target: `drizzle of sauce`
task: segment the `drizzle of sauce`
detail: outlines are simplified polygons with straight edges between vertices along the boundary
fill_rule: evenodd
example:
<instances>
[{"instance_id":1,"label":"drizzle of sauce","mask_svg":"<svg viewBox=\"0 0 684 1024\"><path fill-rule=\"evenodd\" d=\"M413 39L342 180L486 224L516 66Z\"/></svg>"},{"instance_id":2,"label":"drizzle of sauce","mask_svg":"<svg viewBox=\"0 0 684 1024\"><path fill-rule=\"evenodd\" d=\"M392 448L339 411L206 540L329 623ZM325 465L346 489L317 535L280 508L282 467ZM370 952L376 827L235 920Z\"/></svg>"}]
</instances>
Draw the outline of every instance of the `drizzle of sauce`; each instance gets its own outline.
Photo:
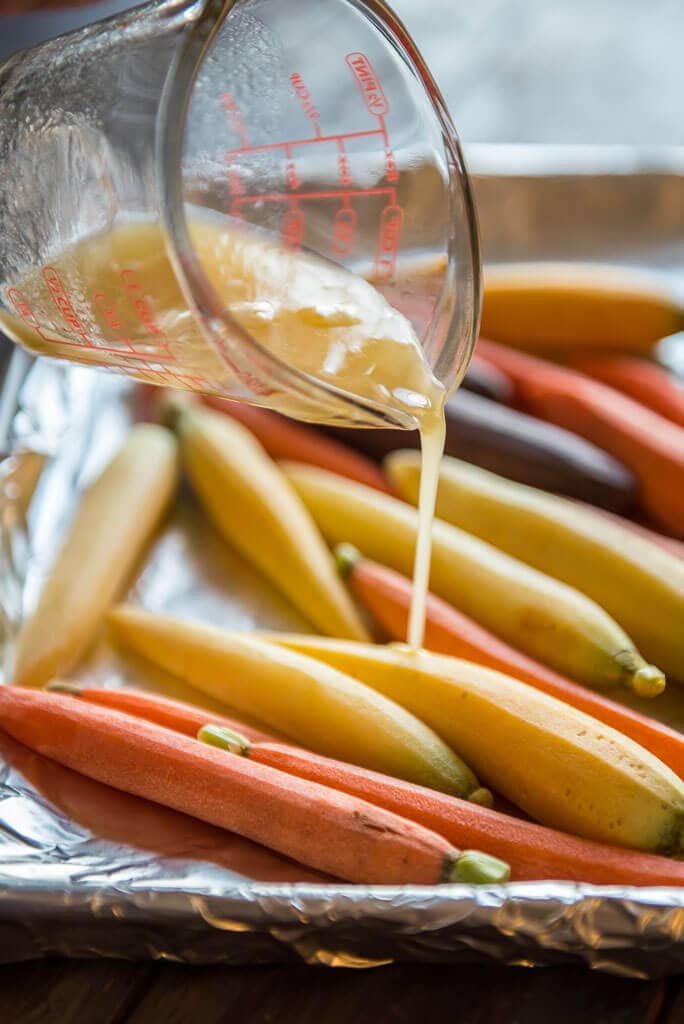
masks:
<instances>
[{"instance_id":1,"label":"drizzle of sauce","mask_svg":"<svg viewBox=\"0 0 684 1024\"><path fill-rule=\"evenodd\" d=\"M409 320L388 303L371 283L332 263L281 246L267 236L219 218L198 214L188 221L196 259L231 317L267 350L293 368L384 411L397 422L420 429L423 455L413 593L407 640L413 649L422 647L431 550L431 533L440 461L444 444L444 388L434 377ZM231 393L230 369L205 337L185 299L167 253L162 227L154 221L129 221L66 249L47 266L24 275L2 294L6 312L0 312L0 324L17 341L33 352L79 362L113 367L141 380L209 391L202 382L216 382ZM296 395L277 393L264 400L289 415L311 419L311 408L298 407Z\"/></svg>"},{"instance_id":2,"label":"drizzle of sauce","mask_svg":"<svg viewBox=\"0 0 684 1024\"><path fill-rule=\"evenodd\" d=\"M428 415L421 418L420 425L421 449L421 474L418 513L418 530L414 565L412 599L408 623L407 643L414 649L423 648L426 612L426 602L429 586L432 540L432 532L441 458L443 454L446 430L445 425L444 407L443 402Z\"/></svg>"}]
</instances>

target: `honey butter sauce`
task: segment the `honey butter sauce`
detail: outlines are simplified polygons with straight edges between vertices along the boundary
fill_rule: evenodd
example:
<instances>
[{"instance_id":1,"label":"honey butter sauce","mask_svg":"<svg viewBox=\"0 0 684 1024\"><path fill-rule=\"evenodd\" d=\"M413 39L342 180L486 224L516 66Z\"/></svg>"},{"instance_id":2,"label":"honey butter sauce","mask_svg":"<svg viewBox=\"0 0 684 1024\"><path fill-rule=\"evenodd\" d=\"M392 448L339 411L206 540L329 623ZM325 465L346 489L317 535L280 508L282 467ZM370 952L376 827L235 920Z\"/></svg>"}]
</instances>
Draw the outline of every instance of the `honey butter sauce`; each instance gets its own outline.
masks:
<instances>
[{"instance_id":1,"label":"honey butter sauce","mask_svg":"<svg viewBox=\"0 0 684 1024\"><path fill-rule=\"evenodd\" d=\"M430 562L431 532L439 465L444 443L444 389L431 372L411 324L369 282L332 263L281 246L270 237L219 218L199 214L188 221L195 257L229 315L268 351L288 365L353 397L375 405L404 426L420 428L423 457L413 594L408 633L409 645L422 647ZM144 381L229 394L231 390L231 370L205 336L186 301L166 251L163 229L153 221L130 221L66 249L48 265L20 276L2 295L6 312L0 312L0 325L18 342L35 353L114 368ZM296 396L275 393L264 400L282 411L298 416ZM302 418L311 419L311 407L301 410Z\"/></svg>"}]
</instances>

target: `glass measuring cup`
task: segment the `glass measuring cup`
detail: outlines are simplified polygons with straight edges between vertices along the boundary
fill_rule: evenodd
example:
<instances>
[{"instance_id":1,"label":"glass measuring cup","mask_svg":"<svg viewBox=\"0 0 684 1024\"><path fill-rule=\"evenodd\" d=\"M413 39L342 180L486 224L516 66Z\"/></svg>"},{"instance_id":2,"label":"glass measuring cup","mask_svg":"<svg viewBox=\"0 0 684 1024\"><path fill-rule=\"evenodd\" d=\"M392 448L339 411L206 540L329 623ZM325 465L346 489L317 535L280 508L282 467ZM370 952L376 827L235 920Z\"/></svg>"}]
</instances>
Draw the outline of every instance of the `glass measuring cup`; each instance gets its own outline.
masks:
<instances>
[{"instance_id":1,"label":"glass measuring cup","mask_svg":"<svg viewBox=\"0 0 684 1024\"><path fill-rule=\"evenodd\" d=\"M336 267L371 282L373 291L407 318L436 380L451 388L465 371L479 318L479 251L469 184L456 138L438 92L406 31L383 2L348 0L159 0L10 58L0 69L0 327L33 352L109 367L148 382L224 395L323 422L416 425L373 377L372 359L357 375L364 387L344 388L334 366L310 365L305 357L322 331L328 340L349 329L336 287L348 288ZM331 302L315 302L292 327L297 359L286 345L272 346L261 321L268 318L259 288L272 287L273 267L263 250L276 254L279 269L285 252L296 276L303 260ZM225 299L250 257L226 260L216 239L227 227L248 246L254 242L263 271L244 302ZM287 293L291 279L286 273L278 285Z\"/></svg>"}]
</instances>

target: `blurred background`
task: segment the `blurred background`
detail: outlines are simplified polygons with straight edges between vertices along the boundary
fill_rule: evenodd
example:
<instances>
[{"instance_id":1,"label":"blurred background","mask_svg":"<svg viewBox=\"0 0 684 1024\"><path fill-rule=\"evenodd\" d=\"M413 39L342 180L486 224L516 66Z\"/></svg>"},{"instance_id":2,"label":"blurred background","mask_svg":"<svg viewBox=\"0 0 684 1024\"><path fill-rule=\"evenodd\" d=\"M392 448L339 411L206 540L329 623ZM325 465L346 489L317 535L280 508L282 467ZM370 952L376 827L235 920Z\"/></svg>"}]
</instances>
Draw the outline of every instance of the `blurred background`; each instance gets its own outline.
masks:
<instances>
[{"instance_id":1,"label":"blurred background","mask_svg":"<svg viewBox=\"0 0 684 1024\"><path fill-rule=\"evenodd\" d=\"M681 53L684 36L684 3L680 0L427 0L394 0L392 7L406 23L443 92L457 129L465 143L599 143L655 146L684 144L684 119L680 100L684 92L684 64ZM17 49L104 16L136 6L128 0L107 0L70 9L0 16L0 58ZM0 12L19 6L20 0L0 2ZM28 8L37 0L25 0Z\"/></svg>"}]
</instances>

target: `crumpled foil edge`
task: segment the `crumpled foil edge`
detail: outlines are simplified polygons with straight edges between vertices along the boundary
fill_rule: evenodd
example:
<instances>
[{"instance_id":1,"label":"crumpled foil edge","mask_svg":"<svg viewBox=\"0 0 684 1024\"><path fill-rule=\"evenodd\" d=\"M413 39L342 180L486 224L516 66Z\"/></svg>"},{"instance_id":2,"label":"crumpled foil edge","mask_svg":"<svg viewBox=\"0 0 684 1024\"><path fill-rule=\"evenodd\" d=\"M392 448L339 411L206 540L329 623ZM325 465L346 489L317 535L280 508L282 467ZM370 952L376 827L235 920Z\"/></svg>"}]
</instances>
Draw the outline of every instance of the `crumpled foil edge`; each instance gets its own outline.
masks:
<instances>
[{"instance_id":1,"label":"crumpled foil edge","mask_svg":"<svg viewBox=\"0 0 684 1024\"><path fill-rule=\"evenodd\" d=\"M0 950L3 961L13 961L51 955L137 959L160 959L199 964L250 964L297 961L326 966L371 967L394 961L453 962L494 962L527 967L575 963L631 978L654 978L684 970L684 893L665 889L621 889L553 883L524 883L492 888L449 886L441 888L278 885L241 884L232 890L212 893L162 888L72 886L68 890L37 888L27 879L6 881L0 871Z\"/></svg>"}]
</instances>

